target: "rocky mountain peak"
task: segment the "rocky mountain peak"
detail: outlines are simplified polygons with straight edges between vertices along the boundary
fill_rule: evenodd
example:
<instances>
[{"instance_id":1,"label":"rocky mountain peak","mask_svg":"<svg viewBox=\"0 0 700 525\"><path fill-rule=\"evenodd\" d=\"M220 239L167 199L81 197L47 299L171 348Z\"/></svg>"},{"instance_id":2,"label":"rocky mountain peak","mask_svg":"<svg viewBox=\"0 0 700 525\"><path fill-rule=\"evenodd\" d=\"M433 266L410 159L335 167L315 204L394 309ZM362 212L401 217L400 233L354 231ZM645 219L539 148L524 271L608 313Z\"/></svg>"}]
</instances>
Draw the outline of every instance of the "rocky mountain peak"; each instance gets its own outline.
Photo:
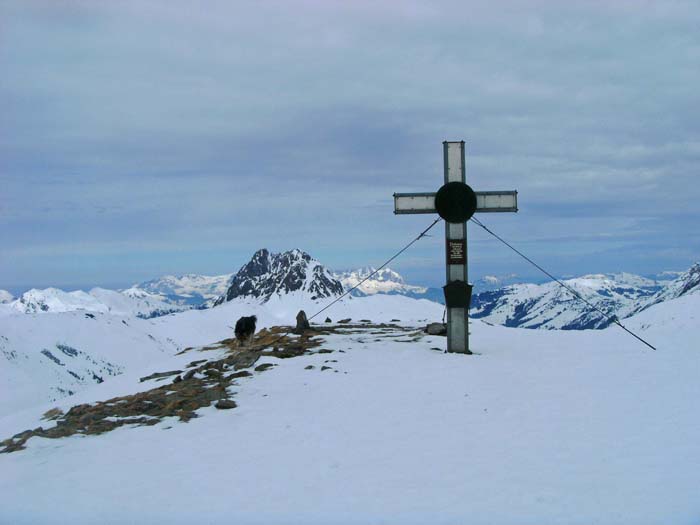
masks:
<instances>
[{"instance_id":1,"label":"rocky mountain peak","mask_svg":"<svg viewBox=\"0 0 700 525\"><path fill-rule=\"evenodd\" d=\"M243 266L233 277L226 293L214 303L219 304L240 297L251 297L267 302L274 294L283 295L298 291L310 294L312 300L339 295L343 293L342 284L322 265L307 253L297 249L275 254L270 252L266 249L260 249L254 253L250 261Z\"/></svg>"}]
</instances>

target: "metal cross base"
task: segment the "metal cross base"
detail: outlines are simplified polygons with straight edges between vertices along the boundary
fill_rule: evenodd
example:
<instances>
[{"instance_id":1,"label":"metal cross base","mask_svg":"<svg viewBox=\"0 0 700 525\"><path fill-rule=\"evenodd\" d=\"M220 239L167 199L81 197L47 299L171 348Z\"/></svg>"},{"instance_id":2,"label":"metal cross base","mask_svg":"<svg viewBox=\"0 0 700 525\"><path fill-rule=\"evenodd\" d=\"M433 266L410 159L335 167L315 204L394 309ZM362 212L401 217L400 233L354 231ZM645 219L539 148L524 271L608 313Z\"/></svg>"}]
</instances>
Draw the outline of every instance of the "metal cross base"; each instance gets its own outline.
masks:
<instances>
[{"instance_id":1,"label":"metal cross base","mask_svg":"<svg viewBox=\"0 0 700 525\"><path fill-rule=\"evenodd\" d=\"M466 185L464 140L457 142L443 142L444 160L444 185L435 193L394 193L394 214L417 214L438 213L446 222L446 276L445 297L447 313L447 351L452 352L471 354L469 347L468 315L471 296L471 287L468 283L467 232L466 221L476 212L517 212L517 191L498 191L476 192Z\"/></svg>"}]
</instances>

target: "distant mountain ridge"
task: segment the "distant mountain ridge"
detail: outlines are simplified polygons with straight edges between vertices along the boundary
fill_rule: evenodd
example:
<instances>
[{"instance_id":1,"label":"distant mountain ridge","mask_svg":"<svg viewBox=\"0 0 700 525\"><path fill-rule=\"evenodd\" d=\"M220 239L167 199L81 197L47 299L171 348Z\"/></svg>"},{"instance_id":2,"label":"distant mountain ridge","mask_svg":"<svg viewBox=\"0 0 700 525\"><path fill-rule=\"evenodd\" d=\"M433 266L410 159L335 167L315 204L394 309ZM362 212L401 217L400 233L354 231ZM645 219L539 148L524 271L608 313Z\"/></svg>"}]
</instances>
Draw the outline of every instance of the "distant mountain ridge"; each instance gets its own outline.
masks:
<instances>
[{"instance_id":1,"label":"distant mountain ridge","mask_svg":"<svg viewBox=\"0 0 700 525\"><path fill-rule=\"evenodd\" d=\"M122 292L133 297L138 297L140 292L145 292L153 296L158 296L164 301L179 305L198 306L209 300L216 299L225 293L234 274L226 274L213 276L193 274L175 275L168 275L155 279L136 284Z\"/></svg>"},{"instance_id":2,"label":"distant mountain ridge","mask_svg":"<svg viewBox=\"0 0 700 525\"><path fill-rule=\"evenodd\" d=\"M373 295L378 293L389 294L418 295L426 293L427 289L426 287L407 284L402 276L395 271L387 267L378 271L373 267L364 267L360 269L333 273L334 277L342 283L344 289L348 290L356 286L364 279L376 272L376 274L369 278L352 292L357 295Z\"/></svg>"},{"instance_id":3,"label":"distant mountain ridge","mask_svg":"<svg viewBox=\"0 0 700 525\"><path fill-rule=\"evenodd\" d=\"M482 319L491 323L512 327L556 329L599 329L609 325L610 321L581 301L577 299L568 291L555 282L542 284L514 284L501 289L483 292L473 297L470 315L474 318ZM625 281L621 282L604 275L589 275L578 278L566 280L565 284L574 290L589 302L595 305L608 316L624 316L623 312L631 311L639 302L652 296L657 289L637 286Z\"/></svg>"},{"instance_id":4,"label":"distant mountain ridge","mask_svg":"<svg viewBox=\"0 0 700 525\"><path fill-rule=\"evenodd\" d=\"M14 298L14 296L9 292L5 290L0 290L0 304L5 304L11 302Z\"/></svg>"},{"instance_id":5,"label":"distant mountain ridge","mask_svg":"<svg viewBox=\"0 0 700 525\"><path fill-rule=\"evenodd\" d=\"M87 292L80 290L68 292L55 288L48 288L43 290L33 289L25 292L18 298L8 303L3 307L26 314L49 313L59 313L77 311L149 318L181 311L188 308L166 303L156 296L152 296L144 292L140 297L133 297L116 291L99 288L94 288Z\"/></svg>"},{"instance_id":6,"label":"distant mountain ridge","mask_svg":"<svg viewBox=\"0 0 700 525\"><path fill-rule=\"evenodd\" d=\"M479 293L473 297L470 315L490 323L513 327L576 330L605 328L611 324L610 317L622 319L630 316L660 302L700 290L700 267L697 263L687 272L682 273L668 284L629 273L609 274L593 274L563 281L589 302L599 308L606 316L589 307L555 282L540 284L515 284L501 289Z\"/></svg>"}]
</instances>

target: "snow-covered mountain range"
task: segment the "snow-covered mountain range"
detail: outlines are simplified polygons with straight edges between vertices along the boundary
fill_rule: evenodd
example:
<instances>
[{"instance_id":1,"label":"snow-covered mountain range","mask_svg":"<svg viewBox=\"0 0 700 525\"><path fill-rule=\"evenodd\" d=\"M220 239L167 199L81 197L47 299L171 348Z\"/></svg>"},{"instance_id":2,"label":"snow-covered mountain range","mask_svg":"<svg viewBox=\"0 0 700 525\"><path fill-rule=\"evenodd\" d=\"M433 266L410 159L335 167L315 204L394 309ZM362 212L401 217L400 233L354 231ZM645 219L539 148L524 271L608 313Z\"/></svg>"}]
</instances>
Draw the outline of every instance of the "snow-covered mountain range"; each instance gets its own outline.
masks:
<instances>
[{"instance_id":1,"label":"snow-covered mountain range","mask_svg":"<svg viewBox=\"0 0 700 525\"><path fill-rule=\"evenodd\" d=\"M195 275L167 276L137 284L126 290L118 291L95 288L88 292L80 291L65 292L55 288L28 291L15 300L9 293L0 293L0 314L11 309L25 313L81 311L150 318L192 308L208 308L233 300L266 302L275 297L279 299L295 294L302 300L307 297L313 300L335 297L356 285L375 271L373 267L334 273L301 249L276 254L261 248L235 273L216 276ZM554 282L539 284L514 283L506 286L501 285L518 280L515 274L503 276L486 276L476 281L470 314L489 323L513 327L552 329L601 329L610 324L610 320L577 299ZM628 273L608 274L594 274L566 280L566 284L607 315L622 319L660 302L681 296L697 288L700 277L700 265L696 265L686 272L667 272L651 279ZM399 273L389 268L383 268L352 292L352 296L399 295L443 303L442 289L408 284Z\"/></svg>"},{"instance_id":2,"label":"snow-covered mountain range","mask_svg":"<svg viewBox=\"0 0 700 525\"><path fill-rule=\"evenodd\" d=\"M611 321L575 297L556 282L542 284L516 284L499 289L480 293L473 297L470 315L490 323L513 327L574 330L606 328ZM562 281L609 317L614 316L621 319L642 311L654 304L699 290L700 266L696 264L689 271L682 273L674 280L664 286L657 281L629 273L611 274L595 274Z\"/></svg>"}]
</instances>

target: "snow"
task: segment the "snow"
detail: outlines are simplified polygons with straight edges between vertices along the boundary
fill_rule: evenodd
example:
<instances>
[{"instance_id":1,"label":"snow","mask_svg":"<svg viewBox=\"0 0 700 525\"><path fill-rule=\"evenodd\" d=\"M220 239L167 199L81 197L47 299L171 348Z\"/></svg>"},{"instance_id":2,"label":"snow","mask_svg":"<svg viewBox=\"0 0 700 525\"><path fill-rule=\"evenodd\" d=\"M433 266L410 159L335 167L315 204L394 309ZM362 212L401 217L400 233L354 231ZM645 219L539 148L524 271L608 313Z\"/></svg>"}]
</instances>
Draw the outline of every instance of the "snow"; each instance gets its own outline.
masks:
<instances>
[{"instance_id":1,"label":"snow","mask_svg":"<svg viewBox=\"0 0 700 525\"><path fill-rule=\"evenodd\" d=\"M652 352L617 327L595 331L540 331L491 326L478 321L471 323L474 357L441 353L445 338L426 336L412 343L404 331L373 336L360 328L329 336L323 346L336 351L287 359L263 358L278 366L243 380L232 391L239 408L223 411L205 407L190 423L167 420L151 427L126 427L98 436L76 436L54 440L31 438L25 451L0 455L0 523L258 523L541 523L692 524L700 517L700 420L697 405L700 389L699 317L700 294L689 294L653 306L624 322L659 348ZM273 298L264 304L238 299L207 311L190 311L141 322L156 339L170 338L177 346L207 344L229 335L238 315L258 314L262 325L287 323L301 306L310 314L324 304L294 293L286 300ZM327 312L334 320L349 317L379 322L399 318L406 327L441 318L442 306L398 296L347 298ZM137 375L174 368L200 356L218 355L216 351L174 356L166 352L130 365L130 373L105 381L62 401L61 407L146 388ZM41 424L37 417L55 403L0 418L3 436ZM37 321L53 317L64 323L83 314L70 313L15 317ZM141 348L136 344L107 352L111 356ZM28 325L17 328L17 334L31 331Z\"/></svg>"}]
</instances>

